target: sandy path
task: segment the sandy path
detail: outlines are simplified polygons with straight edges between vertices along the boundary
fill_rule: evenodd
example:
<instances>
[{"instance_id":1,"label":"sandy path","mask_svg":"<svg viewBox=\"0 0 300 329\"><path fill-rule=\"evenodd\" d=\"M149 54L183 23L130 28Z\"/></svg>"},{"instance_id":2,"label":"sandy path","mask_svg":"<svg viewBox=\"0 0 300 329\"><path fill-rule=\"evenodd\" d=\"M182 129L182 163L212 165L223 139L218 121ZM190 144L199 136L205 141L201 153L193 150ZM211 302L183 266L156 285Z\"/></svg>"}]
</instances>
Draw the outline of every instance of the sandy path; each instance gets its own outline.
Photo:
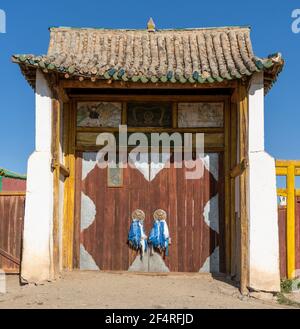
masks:
<instances>
[{"instance_id":1,"label":"sandy path","mask_svg":"<svg viewBox=\"0 0 300 329\"><path fill-rule=\"evenodd\" d=\"M158 276L140 275L125 273L121 274L93 272L73 272L63 274L62 279L57 281L38 286L31 285L19 286L17 277L7 277L7 294L0 296L0 308L124 308L128 309L141 308L176 308L180 309L199 308L282 308L275 302L265 302L251 298L241 298L237 289L229 284L213 278L208 275L178 275Z\"/></svg>"}]
</instances>

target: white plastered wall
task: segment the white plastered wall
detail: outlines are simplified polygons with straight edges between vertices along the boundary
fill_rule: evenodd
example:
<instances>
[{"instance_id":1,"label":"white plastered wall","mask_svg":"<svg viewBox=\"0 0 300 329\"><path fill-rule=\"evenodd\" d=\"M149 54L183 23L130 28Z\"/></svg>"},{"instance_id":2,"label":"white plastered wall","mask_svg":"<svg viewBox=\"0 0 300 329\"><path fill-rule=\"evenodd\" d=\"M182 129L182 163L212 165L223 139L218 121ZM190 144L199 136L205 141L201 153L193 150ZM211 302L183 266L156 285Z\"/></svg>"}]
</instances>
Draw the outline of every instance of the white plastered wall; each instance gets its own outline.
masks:
<instances>
[{"instance_id":1,"label":"white plastered wall","mask_svg":"<svg viewBox=\"0 0 300 329\"><path fill-rule=\"evenodd\" d=\"M51 266L53 251L53 176L51 168L51 164L52 156L51 152L52 120L52 96L51 91L43 74L39 71L36 72L36 92L35 96L36 104L36 123L35 150L28 160L27 177L27 186L24 225L22 262L21 271L22 280L29 283L38 283L47 280L53 279L53 271Z\"/></svg>"},{"instance_id":2,"label":"white plastered wall","mask_svg":"<svg viewBox=\"0 0 300 329\"><path fill-rule=\"evenodd\" d=\"M275 159L264 151L264 81L262 73L257 73L252 79L249 90L249 201L249 264L250 270L249 277L250 281L249 284L251 289L266 291L280 291L279 252L278 221L277 204Z\"/></svg>"}]
</instances>

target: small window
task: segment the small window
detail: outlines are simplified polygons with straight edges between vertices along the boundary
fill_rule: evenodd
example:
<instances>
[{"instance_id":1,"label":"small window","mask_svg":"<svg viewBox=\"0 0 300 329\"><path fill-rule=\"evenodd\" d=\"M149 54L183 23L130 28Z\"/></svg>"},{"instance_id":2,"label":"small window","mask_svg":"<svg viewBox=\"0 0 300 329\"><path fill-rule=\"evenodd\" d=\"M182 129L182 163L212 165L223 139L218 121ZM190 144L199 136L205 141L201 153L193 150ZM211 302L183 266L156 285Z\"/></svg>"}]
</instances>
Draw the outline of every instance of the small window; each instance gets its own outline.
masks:
<instances>
[{"instance_id":1,"label":"small window","mask_svg":"<svg viewBox=\"0 0 300 329\"><path fill-rule=\"evenodd\" d=\"M224 108L223 103L207 103L201 102L203 103L178 103L178 128L190 128L213 127L223 127L224 123Z\"/></svg>"},{"instance_id":2,"label":"small window","mask_svg":"<svg viewBox=\"0 0 300 329\"><path fill-rule=\"evenodd\" d=\"M122 104L114 102L79 102L77 106L77 127L118 127L121 123Z\"/></svg>"},{"instance_id":3,"label":"small window","mask_svg":"<svg viewBox=\"0 0 300 329\"><path fill-rule=\"evenodd\" d=\"M172 127L172 103L127 103L127 121L129 127Z\"/></svg>"}]
</instances>

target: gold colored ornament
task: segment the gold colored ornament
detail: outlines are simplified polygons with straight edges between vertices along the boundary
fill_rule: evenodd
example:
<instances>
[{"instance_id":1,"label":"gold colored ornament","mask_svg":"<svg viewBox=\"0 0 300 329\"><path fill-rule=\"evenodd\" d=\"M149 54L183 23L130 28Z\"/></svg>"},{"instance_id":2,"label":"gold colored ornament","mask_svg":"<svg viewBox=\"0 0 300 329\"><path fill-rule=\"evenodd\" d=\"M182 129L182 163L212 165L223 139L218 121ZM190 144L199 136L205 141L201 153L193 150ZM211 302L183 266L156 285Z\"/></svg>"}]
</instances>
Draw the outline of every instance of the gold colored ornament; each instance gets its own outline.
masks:
<instances>
[{"instance_id":1,"label":"gold colored ornament","mask_svg":"<svg viewBox=\"0 0 300 329\"><path fill-rule=\"evenodd\" d=\"M145 213L141 210L139 209L135 209L137 210L133 211L132 215L132 219L136 219L143 220L145 219Z\"/></svg>"},{"instance_id":2,"label":"gold colored ornament","mask_svg":"<svg viewBox=\"0 0 300 329\"><path fill-rule=\"evenodd\" d=\"M147 24L147 28L149 32L155 32L156 29L154 21L153 21L152 17L151 17L148 22Z\"/></svg>"},{"instance_id":3,"label":"gold colored ornament","mask_svg":"<svg viewBox=\"0 0 300 329\"><path fill-rule=\"evenodd\" d=\"M160 209L158 209L154 212L153 216L155 220L166 220L167 218L167 214L164 210Z\"/></svg>"}]
</instances>

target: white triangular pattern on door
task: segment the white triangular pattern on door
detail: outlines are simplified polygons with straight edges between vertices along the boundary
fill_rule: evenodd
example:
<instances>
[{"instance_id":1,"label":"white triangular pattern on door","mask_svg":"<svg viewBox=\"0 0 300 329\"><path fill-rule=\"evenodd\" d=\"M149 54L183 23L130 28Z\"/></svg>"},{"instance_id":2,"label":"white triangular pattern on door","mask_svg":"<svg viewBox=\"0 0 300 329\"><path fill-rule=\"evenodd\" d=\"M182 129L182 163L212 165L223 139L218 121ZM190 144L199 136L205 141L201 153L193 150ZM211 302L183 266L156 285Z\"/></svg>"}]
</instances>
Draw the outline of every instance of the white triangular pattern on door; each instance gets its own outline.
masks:
<instances>
[{"instance_id":1,"label":"white triangular pattern on door","mask_svg":"<svg viewBox=\"0 0 300 329\"><path fill-rule=\"evenodd\" d=\"M140 156L140 160L136 160L136 156L133 154L129 154L129 163L142 173L145 179L150 182L154 180L155 178L159 173L161 171L165 168L170 159L171 155L170 153L155 154L151 154L151 163L149 164L148 158L149 160L148 154L142 154L141 152ZM161 156L161 161L159 161L159 156Z\"/></svg>"},{"instance_id":2,"label":"white triangular pattern on door","mask_svg":"<svg viewBox=\"0 0 300 329\"><path fill-rule=\"evenodd\" d=\"M148 163L148 154L140 154L140 160L136 160L136 157L129 153L129 163L134 167L141 172L146 180L150 182L154 180L157 175L165 168L170 159L171 155L170 153L155 154L151 154L151 164ZM218 169L218 154L211 153L213 154L207 154L201 159L203 162L206 169L212 174L217 182L219 178ZM159 161L159 156L161 156L161 161Z\"/></svg>"},{"instance_id":3,"label":"white triangular pattern on door","mask_svg":"<svg viewBox=\"0 0 300 329\"><path fill-rule=\"evenodd\" d=\"M150 175L149 170L150 172L148 161L148 154L146 153L139 153L139 160L135 159L137 158L137 154L135 153L129 153L128 158L129 166L138 170L141 172L146 180L149 181L149 177Z\"/></svg>"},{"instance_id":4,"label":"white triangular pattern on door","mask_svg":"<svg viewBox=\"0 0 300 329\"><path fill-rule=\"evenodd\" d=\"M150 172L149 181L153 181L160 171L161 171L165 168L171 157L171 154L169 153L164 153L160 154L154 153L150 155L152 156L151 157ZM163 161L158 161L160 160L160 155L162 160Z\"/></svg>"}]
</instances>

